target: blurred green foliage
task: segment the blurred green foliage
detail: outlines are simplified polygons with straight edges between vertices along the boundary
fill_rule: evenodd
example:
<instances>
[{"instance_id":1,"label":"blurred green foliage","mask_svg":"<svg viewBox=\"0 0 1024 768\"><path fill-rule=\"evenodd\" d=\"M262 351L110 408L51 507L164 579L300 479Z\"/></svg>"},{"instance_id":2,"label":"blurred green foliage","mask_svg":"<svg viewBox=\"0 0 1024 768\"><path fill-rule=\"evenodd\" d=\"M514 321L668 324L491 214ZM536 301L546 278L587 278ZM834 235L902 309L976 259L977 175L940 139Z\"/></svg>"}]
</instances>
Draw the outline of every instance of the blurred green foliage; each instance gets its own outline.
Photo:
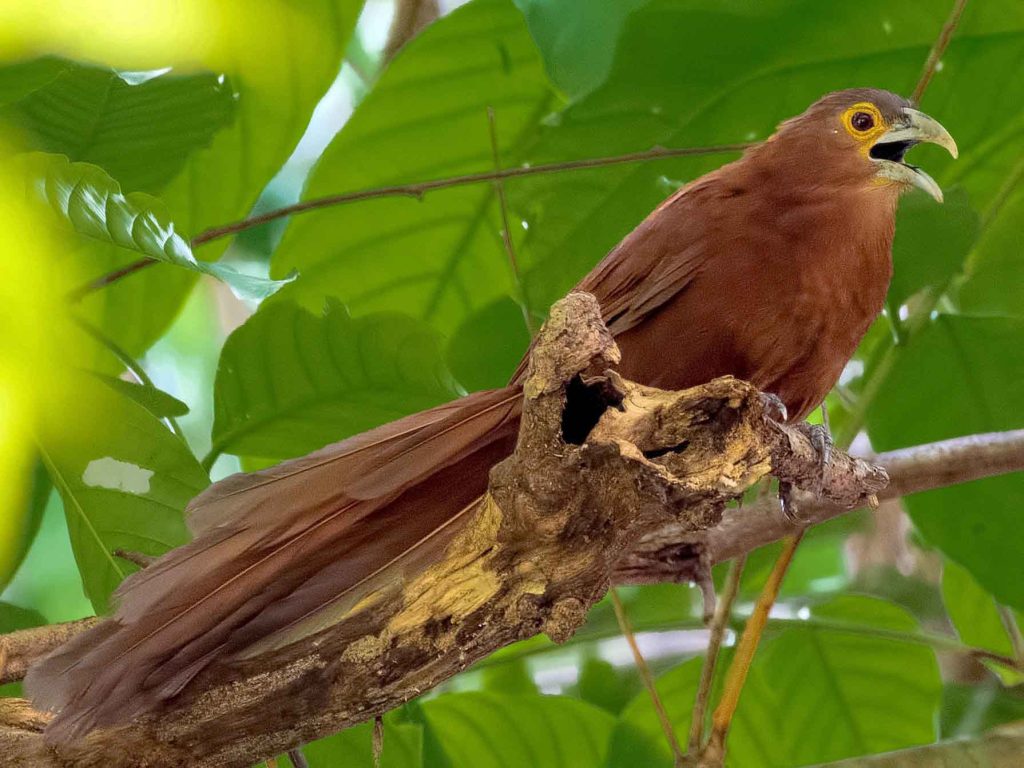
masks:
<instances>
[{"instance_id":1,"label":"blurred green foliage","mask_svg":"<svg viewBox=\"0 0 1024 768\"><path fill-rule=\"evenodd\" d=\"M383 67L369 43L360 0L246 3L234 0L211 12L224 35L176 57L160 48L159 71L130 71L119 53L54 43L0 62L0 122L21 149L25 185L44 193L35 214L61 227L26 260L25 235L3 218L4 301L14 322L0 334L66 350L63 362L29 363L39 387L0 378L37 411L36 443L9 456L12 545L4 551L0 632L107 609L112 591L133 566L112 554L117 547L156 555L186 540L182 508L215 474L297 455L468 391L504 384L529 342L531 326L667 193L736 155L675 158L505 180L516 262L504 250L498 190L491 182L355 202L293 217L282 238L222 238L192 250L186 238L245 217L274 187L305 130L332 139L310 173L300 199L491 170L512 167L670 147L758 140L828 90L867 84L909 94L949 9L944 1L868 0L848 5L797 0L628 0L472 0L430 26ZM1024 479L1018 474L912 496L904 502L923 546L911 575L853 573L848 558L850 537L870 535L863 515L811 531L783 588L780 615L755 663L730 740L732 766L800 765L918 744L1023 717L1019 673L997 664L944 684L935 651L963 645L1012 656L1014 624L1024 606ZM912 195L901 204L894 255L896 272L887 306L831 399L834 428L847 438L863 431L877 451L971 433L1024 427L1024 242L1024 77L1024 8L1017 0L970 4L921 106L947 125L962 149L956 164L925 146L913 155L948 191L944 208ZM605 601L575 639L561 649L541 637L505 649L443 688L385 717L383 766L654 766L671 764L670 754ZM622 590L680 740L686 742L703 641L696 591L675 584ZM62 301L67 289L133 263L143 255L164 260L70 305L76 323L41 323L24 295ZM372 766L370 723L308 746L312 766ZM347 88L355 111L343 123L309 121L318 101L336 79ZM741 615L763 582L777 548L752 552L740 593ZM200 272L224 279L253 301L241 304ZM259 306L260 300L295 270L300 276ZM492 147L487 110L494 109L496 147Z\"/></svg>"}]
</instances>

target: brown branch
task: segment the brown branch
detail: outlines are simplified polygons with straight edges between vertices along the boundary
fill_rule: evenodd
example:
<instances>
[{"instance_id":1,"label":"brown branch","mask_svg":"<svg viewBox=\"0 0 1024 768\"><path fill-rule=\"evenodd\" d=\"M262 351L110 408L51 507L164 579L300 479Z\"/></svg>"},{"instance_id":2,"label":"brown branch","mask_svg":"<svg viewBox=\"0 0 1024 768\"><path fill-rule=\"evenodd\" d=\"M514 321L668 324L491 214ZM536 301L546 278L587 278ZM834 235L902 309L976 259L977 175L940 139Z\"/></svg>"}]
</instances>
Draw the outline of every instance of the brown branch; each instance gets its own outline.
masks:
<instances>
[{"instance_id":1,"label":"brown branch","mask_svg":"<svg viewBox=\"0 0 1024 768\"><path fill-rule=\"evenodd\" d=\"M20 630L0 636L0 685L23 679L30 665L80 632L94 625L100 620L94 617L70 622Z\"/></svg>"},{"instance_id":2,"label":"brown branch","mask_svg":"<svg viewBox=\"0 0 1024 768\"><path fill-rule=\"evenodd\" d=\"M397 0L394 14L382 55L382 59L385 64L390 61L401 48L427 26L439 17L440 11L438 0Z\"/></svg>"},{"instance_id":3,"label":"brown branch","mask_svg":"<svg viewBox=\"0 0 1024 768\"><path fill-rule=\"evenodd\" d=\"M492 171L474 173L420 182L385 186L316 198L269 211L238 221L204 230L191 239L190 244L193 249L209 242L256 227L271 221L324 208L368 200L390 197L409 197L421 199L427 191L497 181L506 179L594 168L666 158L740 152L754 145L755 141L702 147L678 148L655 147L649 150L620 155L544 164L533 166L528 165ZM144 258L89 282L69 294L70 299L77 301L90 293L115 283L121 279L142 269L162 262Z\"/></svg>"},{"instance_id":4,"label":"brown branch","mask_svg":"<svg viewBox=\"0 0 1024 768\"><path fill-rule=\"evenodd\" d=\"M612 371L619 356L592 297L575 293L555 306L535 346L524 392L522 425L515 453L491 471L489 493L439 539L435 557L411 570L389 592L362 594L354 609L321 633L281 649L211 666L160 711L117 728L96 729L83 741L50 749L35 728L0 727L0 751L18 764L68 768L98 764L119 768L144 753L150 766L245 766L384 713L429 689L506 644L543 632L559 643L570 637L611 583L637 577L675 581L685 572L772 540L780 513L747 506L740 515L724 506L770 471L798 487L817 483L817 453L801 430L767 420L759 392L729 376L689 390L668 392L626 382ZM898 473L895 486L903 492L1024 467L1023 432L955 441L884 455ZM803 503L802 511L817 520L863 503L885 486L885 471L836 450L820 490L833 506ZM607 407L582 445L565 442L562 418L578 410L566 384L579 376ZM671 530L671 551L651 551L650 543Z\"/></svg>"},{"instance_id":5,"label":"brown branch","mask_svg":"<svg viewBox=\"0 0 1024 768\"><path fill-rule=\"evenodd\" d=\"M911 103L919 104L934 75L942 56L949 44L960 22L967 0L955 0L953 9L944 24L930 51L917 84L910 98Z\"/></svg>"},{"instance_id":6,"label":"brown branch","mask_svg":"<svg viewBox=\"0 0 1024 768\"><path fill-rule=\"evenodd\" d=\"M847 506L817 500L805 494L797 494L801 522L794 523L778 513L778 504L773 498L765 497L740 509L729 509L718 526L698 534L687 534L670 524L645 536L636 549L617 565L615 583L646 583L688 579L698 553L704 553L713 565L794 534L802 528L830 520L849 511ZM871 461L886 470L890 478L889 485L877 495L880 501L994 476L1024 471L1024 429L962 437L870 456Z\"/></svg>"}]
</instances>

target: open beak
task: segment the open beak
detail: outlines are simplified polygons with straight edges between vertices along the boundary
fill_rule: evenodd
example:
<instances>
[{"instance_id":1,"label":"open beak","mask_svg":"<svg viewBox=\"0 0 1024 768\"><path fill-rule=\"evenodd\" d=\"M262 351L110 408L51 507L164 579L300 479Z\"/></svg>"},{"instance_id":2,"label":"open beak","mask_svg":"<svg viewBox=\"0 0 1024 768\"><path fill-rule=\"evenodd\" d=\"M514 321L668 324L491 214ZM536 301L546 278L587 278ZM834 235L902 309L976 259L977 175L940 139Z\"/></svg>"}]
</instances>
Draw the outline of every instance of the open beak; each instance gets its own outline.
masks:
<instances>
[{"instance_id":1,"label":"open beak","mask_svg":"<svg viewBox=\"0 0 1024 768\"><path fill-rule=\"evenodd\" d=\"M878 176L896 183L914 186L928 193L938 202L944 201L941 189L931 176L921 169L904 162L904 155L912 147L920 143L933 143L945 148L955 159L959 155L955 140L940 123L924 113L912 108L907 107L902 109L905 116L879 137L869 152L869 157L879 164Z\"/></svg>"}]
</instances>

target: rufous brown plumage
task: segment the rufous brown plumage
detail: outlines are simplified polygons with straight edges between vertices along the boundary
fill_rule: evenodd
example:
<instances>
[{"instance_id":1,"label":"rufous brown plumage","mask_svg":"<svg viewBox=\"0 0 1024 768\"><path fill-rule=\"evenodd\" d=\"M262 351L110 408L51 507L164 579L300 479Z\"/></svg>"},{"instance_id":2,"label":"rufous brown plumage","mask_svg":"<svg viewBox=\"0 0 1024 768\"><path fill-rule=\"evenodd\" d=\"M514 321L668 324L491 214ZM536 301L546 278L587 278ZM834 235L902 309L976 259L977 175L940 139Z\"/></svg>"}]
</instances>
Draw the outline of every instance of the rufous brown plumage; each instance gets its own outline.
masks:
<instances>
[{"instance_id":1,"label":"rufous brown plumage","mask_svg":"<svg viewBox=\"0 0 1024 768\"><path fill-rule=\"evenodd\" d=\"M179 694L205 667L277 649L328 627L369 592L393 589L436 559L460 527L464 513L485 490L489 468L511 452L518 429L521 370L508 388L475 394L337 443L309 456L255 474L236 475L212 486L189 505L194 540L124 581L116 615L68 643L30 671L26 683L36 705L58 712L47 732L52 740L70 740L95 727L124 722ZM643 383L677 390L731 373L782 399L791 419L803 418L823 400L883 304L891 273L891 248L898 194L914 185L941 199L937 185L924 172L902 162L906 149L922 140L938 143L956 154L955 144L942 127L899 96L880 90L862 89L830 93L739 159L681 188L646 218L578 286L595 295L622 352L622 375Z\"/></svg>"}]
</instances>

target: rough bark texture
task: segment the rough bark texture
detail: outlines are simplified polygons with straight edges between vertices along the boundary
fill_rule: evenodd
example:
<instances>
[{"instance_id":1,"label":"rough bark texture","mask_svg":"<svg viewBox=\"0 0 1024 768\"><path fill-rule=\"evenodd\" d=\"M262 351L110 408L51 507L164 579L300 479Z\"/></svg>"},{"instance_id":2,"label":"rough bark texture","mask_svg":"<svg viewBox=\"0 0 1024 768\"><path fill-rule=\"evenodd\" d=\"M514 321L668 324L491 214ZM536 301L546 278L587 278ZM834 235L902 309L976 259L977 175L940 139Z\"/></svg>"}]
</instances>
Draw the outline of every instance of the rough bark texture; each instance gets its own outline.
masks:
<instances>
[{"instance_id":1,"label":"rough bark texture","mask_svg":"<svg viewBox=\"0 0 1024 768\"><path fill-rule=\"evenodd\" d=\"M543 632L558 642L569 638L613 581L655 573L663 580L679 580L729 547L714 543L726 504L768 473L812 490L834 509L861 506L886 486L886 471L837 451L823 477L810 441L799 427L784 426L767 419L760 394L746 383L728 377L682 392L667 392L626 382L613 372L619 353L601 321L596 302L588 294L572 294L554 307L532 357L519 439L515 454L492 470L489 492L474 509L441 560L398 592L370 593L337 626L282 650L207 671L157 716L142 718L125 727L97 730L80 742L54 750L44 745L40 732L45 719L16 700L0 701L0 749L14 764L46 766L246 766L396 707L507 644ZM778 521L781 513L748 508L729 511L732 526L755 514ZM671 547L657 539L668 530L675 538Z\"/></svg>"}]
</instances>

